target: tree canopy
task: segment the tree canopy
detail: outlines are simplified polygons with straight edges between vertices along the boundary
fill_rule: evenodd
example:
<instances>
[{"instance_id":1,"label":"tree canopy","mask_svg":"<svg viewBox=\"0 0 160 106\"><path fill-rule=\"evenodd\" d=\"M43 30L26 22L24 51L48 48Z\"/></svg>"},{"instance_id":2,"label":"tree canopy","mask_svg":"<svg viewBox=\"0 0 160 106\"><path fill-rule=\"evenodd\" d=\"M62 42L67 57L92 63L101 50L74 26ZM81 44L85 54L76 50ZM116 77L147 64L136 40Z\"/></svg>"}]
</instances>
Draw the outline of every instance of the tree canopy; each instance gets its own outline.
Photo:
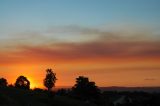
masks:
<instances>
[{"instance_id":1,"label":"tree canopy","mask_svg":"<svg viewBox=\"0 0 160 106\"><path fill-rule=\"evenodd\" d=\"M23 89L30 89L30 82L27 78L23 76L19 76L16 80L15 85L15 87Z\"/></svg>"},{"instance_id":2,"label":"tree canopy","mask_svg":"<svg viewBox=\"0 0 160 106\"><path fill-rule=\"evenodd\" d=\"M47 69L46 72L46 76L44 80L44 86L48 88L48 91L50 91L52 87L56 86L55 85L56 79L57 81L56 75L57 74L53 72L52 69Z\"/></svg>"},{"instance_id":3,"label":"tree canopy","mask_svg":"<svg viewBox=\"0 0 160 106\"><path fill-rule=\"evenodd\" d=\"M7 86L8 83L6 79L4 78L0 78L0 86Z\"/></svg>"},{"instance_id":4,"label":"tree canopy","mask_svg":"<svg viewBox=\"0 0 160 106\"><path fill-rule=\"evenodd\" d=\"M89 99L93 98L97 98L99 96L100 92L100 91L96 85L95 86L95 82L90 82L88 78L83 76L78 76L80 77L76 78L76 83L72 89L75 95L76 94L78 97L83 98Z\"/></svg>"}]
</instances>

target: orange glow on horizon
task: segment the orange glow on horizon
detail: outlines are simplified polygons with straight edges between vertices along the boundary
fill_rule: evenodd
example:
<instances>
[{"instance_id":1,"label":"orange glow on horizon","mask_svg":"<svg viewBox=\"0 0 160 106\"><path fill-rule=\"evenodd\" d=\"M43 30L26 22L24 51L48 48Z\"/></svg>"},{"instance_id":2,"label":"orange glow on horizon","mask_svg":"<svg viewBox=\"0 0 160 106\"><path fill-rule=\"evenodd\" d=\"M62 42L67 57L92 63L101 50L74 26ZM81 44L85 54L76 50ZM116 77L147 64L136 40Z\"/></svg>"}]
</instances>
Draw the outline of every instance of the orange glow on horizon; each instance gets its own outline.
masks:
<instances>
[{"instance_id":1,"label":"orange glow on horizon","mask_svg":"<svg viewBox=\"0 0 160 106\"><path fill-rule=\"evenodd\" d=\"M1 77L5 77L8 80L9 84L14 84L18 76L23 75L27 77L30 81L30 86L32 89L36 87L44 88L43 84L43 80L45 77L45 70L48 68L52 68L57 75L57 79L56 86L73 86L75 83L75 78L79 76L84 76L88 77L93 81L95 81L98 86L160 86L160 78L159 80L160 72L160 59L157 48L153 47L158 43L153 43L153 45L148 49L146 45L145 48L140 47L140 49L138 44L134 49L136 49L134 54L131 49L127 45L121 44L122 48L118 48L116 46L116 44L108 43L114 47L113 54L108 52L110 50L105 50L106 45L109 49L113 49L107 44L99 41L98 46L92 42L93 43L68 44L66 45L62 43L59 47L55 48L47 48L38 46L37 48L33 46L30 47L18 48L14 51L11 52L1 53L2 60L0 60L1 66L2 64L0 73ZM88 53L79 51L76 47L83 49ZM151 55L152 48L156 55ZM128 43L126 44L133 45L137 43ZM96 50L91 46L97 46ZM142 51L137 53L137 49L138 50ZM117 53L117 48L120 52ZM122 49L123 54L121 53L121 49ZM144 44L148 44L146 41ZM95 52L92 55L92 51ZM100 49L100 51L96 51ZM103 46L104 48L100 47Z\"/></svg>"},{"instance_id":2,"label":"orange glow on horizon","mask_svg":"<svg viewBox=\"0 0 160 106\"><path fill-rule=\"evenodd\" d=\"M160 78L159 80L160 72L158 71L160 68L160 64L155 61L156 62L142 61L136 62L132 61L114 62L108 63L110 62L104 63L95 62L90 61L85 63L81 62L73 62L75 63L69 62L65 64L62 63L54 64L49 63L45 65L40 64L36 65L24 64L11 65L7 67L8 68L4 67L0 68L4 71L0 71L0 75L4 75L1 77L5 77L8 81L9 84L14 84L18 76L23 75L27 77L30 82L30 86L32 89L35 88L45 88L43 84L43 80L45 77L45 70L48 68L52 68L55 73L56 73L57 79L56 86L73 86L75 83L75 78L81 75L89 77L90 81L95 81L98 86L159 86L158 83L160 83ZM149 79L154 79L152 80L147 80Z\"/></svg>"}]
</instances>

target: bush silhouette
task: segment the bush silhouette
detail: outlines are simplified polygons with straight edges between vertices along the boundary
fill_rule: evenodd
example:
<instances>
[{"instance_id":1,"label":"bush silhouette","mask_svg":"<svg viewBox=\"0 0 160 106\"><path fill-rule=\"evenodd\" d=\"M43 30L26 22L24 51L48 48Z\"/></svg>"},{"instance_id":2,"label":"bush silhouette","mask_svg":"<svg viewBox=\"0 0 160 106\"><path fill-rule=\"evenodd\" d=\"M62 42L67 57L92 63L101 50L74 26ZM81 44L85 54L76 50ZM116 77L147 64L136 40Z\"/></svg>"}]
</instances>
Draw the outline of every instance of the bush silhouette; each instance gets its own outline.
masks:
<instances>
[{"instance_id":1,"label":"bush silhouette","mask_svg":"<svg viewBox=\"0 0 160 106\"><path fill-rule=\"evenodd\" d=\"M30 84L29 80L25 77L24 76L20 76L16 79L15 86L17 88L26 89L30 89Z\"/></svg>"},{"instance_id":2,"label":"bush silhouette","mask_svg":"<svg viewBox=\"0 0 160 106\"><path fill-rule=\"evenodd\" d=\"M51 88L55 86L55 83L57 79L56 77L56 73L53 72L52 69L47 69L46 72L46 76L44 80L44 86L47 87L48 91L51 91Z\"/></svg>"},{"instance_id":3,"label":"bush silhouette","mask_svg":"<svg viewBox=\"0 0 160 106\"><path fill-rule=\"evenodd\" d=\"M56 94L61 96L65 96L69 93L68 92L66 89L62 88L60 89L58 89L56 93Z\"/></svg>"},{"instance_id":4,"label":"bush silhouette","mask_svg":"<svg viewBox=\"0 0 160 106\"><path fill-rule=\"evenodd\" d=\"M100 90L98 88L95 84L95 82L90 82L88 78L83 76L78 76L80 77L76 78L76 83L72 89L75 96L82 99L93 99L98 98L100 94Z\"/></svg>"},{"instance_id":5,"label":"bush silhouette","mask_svg":"<svg viewBox=\"0 0 160 106\"><path fill-rule=\"evenodd\" d=\"M8 84L6 79L4 78L0 78L0 87L3 86L7 86L7 84Z\"/></svg>"}]
</instances>

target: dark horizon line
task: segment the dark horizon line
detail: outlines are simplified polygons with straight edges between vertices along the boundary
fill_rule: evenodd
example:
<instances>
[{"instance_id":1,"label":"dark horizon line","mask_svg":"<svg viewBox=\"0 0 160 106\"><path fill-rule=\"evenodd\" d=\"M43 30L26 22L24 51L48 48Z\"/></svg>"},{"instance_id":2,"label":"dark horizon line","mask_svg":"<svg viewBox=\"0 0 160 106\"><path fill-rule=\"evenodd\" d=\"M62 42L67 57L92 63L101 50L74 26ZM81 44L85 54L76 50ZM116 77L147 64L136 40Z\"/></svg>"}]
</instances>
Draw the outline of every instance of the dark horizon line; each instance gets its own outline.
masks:
<instances>
[{"instance_id":1,"label":"dark horizon line","mask_svg":"<svg viewBox=\"0 0 160 106\"><path fill-rule=\"evenodd\" d=\"M160 88L160 86L97 86L100 88ZM58 87L59 88L61 87L70 88L74 86L55 86L56 89Z\"/></svg>"}]
</instances>

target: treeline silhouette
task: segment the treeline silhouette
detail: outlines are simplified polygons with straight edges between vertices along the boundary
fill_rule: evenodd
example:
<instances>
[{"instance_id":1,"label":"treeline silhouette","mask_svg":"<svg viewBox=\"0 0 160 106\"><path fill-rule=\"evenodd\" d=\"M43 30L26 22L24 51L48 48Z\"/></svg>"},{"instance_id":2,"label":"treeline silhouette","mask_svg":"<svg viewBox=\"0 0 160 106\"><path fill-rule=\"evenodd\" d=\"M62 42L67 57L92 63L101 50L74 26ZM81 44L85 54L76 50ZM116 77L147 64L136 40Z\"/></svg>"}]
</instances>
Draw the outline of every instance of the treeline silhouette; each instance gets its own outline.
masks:
<instances>
[{"instance_id":1,"label":"treeline silhouette","mask_svg":"<svg viewBox=\"0 0 160 106\"><path fill-rule=\"evenodd\" d=\"M17 92L23 92L23 93L19 95L28 94L26 95L32 95L26 99L21 101L29 101L25 104L20 105L33 106L34 102L33 103L29 103L29 102L35 95L37 98L41 97L45 97L46 94L47 96L48 97L39 100L39 99L35 99L35 101L42 102L47 106L68 106L67 103L71 106L76 106L74 105L81 106L160 106L160 93L156 93L138 92L133 92L125 91L127 92L109 91L103 91L103 93L97 85L96 87L96 83L92 81L90 81L88 77L82 76L77 77L75 83L71 89L65 89L63 88L56 91L54 90L53 89L57 80L56 73L53 72L51 68L46 70L46 75L43 81L43 85L47 88L47 90L39 88L30 89L30 81L26 78L28 77L22 76L22 75L18 77L13 85L12 84L8 84L7 79L3 78L0 78L0 92L4 93L6 88L7 92L6 90L7 93L13 90ZM0 106L2 105L9 106L5 104L6 98L7 98L8 101L8 97L6 97L0 95ZM73 102L75 100L82 101L79 103L75 103ZM60 99L57 103L56 98L61 97ZM61 102L59 102L60 101L64 100L66 99L65 103ZM69 102L71 99L72 101L72 102ZM36 96L37 95L39 95L39 97ZM40 95L42 95L44 96L40 96Z\"/></svg>"}]
</instances>

